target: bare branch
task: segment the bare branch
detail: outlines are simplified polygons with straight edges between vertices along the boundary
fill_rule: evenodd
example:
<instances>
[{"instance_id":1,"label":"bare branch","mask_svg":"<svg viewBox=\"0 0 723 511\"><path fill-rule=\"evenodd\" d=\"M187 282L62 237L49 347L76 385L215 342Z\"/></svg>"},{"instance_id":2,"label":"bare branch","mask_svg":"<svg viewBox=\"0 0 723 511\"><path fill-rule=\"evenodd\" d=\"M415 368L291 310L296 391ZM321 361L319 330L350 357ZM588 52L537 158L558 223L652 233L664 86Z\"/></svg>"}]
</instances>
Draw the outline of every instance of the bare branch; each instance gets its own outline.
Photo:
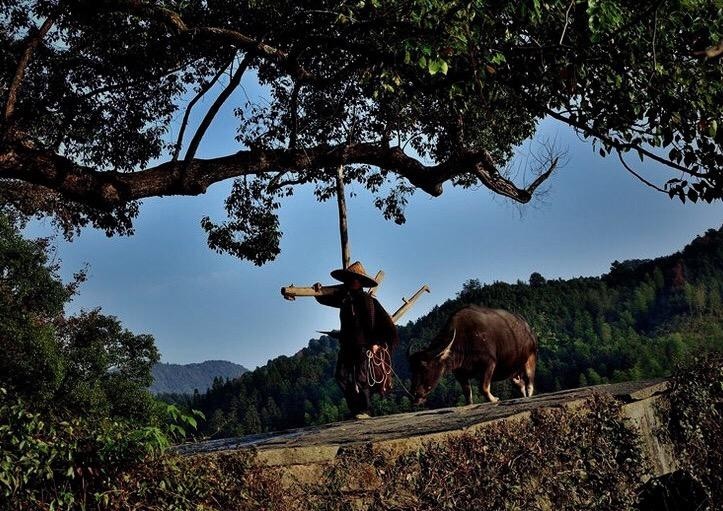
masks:
<instances>
[{"instance_id":1,"label":"bare branch","mask_svg":"<svg viewBox=\"0 0 723 511\"><path fill-rule=\"evenodd\" d=\"M190 143L184 159L184 164L187 165L193 159L202 139L211 123L224 103L238 86L253 57L252 55L247 54L242 61L237 69L232 76L230 81L211 106L203 119Z\"/></svg>"},{"instance_id":2,"label":"bare branch","mask_svg":"<svg viewBox=\"0 0 723 511\"><path fill-rule=\"evenodd\" d=\"M179 160L178 159L183 142L185 131L187 126L191 111L196 103L213 87L223 74L230 64L230 61L220 68L214 76L202 86L198 93L188 104L183 117L176 143L174 147L172 158L173 161Z\"/></svg>"},{"instance_id":3,"label":"bare branch","mask_svg":"<svg viewBox=\"0 0 723 511\"><path fill-rule=\"evenodd\" d=\"M645 149L638 144L624 143L616 140L608 136L608 135L585 124L560 114L553 110L545 107L544 110L550 116L575 128L588 135L600 139L617 150L625 152L629 150L634 150L647 157L664 165L669 167L699 178L707 178L706 174L701 173L687 167L680 165L653 153Z\"/></svg>"},{"instance_id":4,"label":"bare branch","mask_svg":"<svg viewBox=\"0 0 723 511\"><path fill-rule=\"evenodd\" d=\"M619 159L625 169L643 183L659 192L663 193L667 193L666 191L658 186L642 177L639 173L634 170L628 165L620 151L616 151Z\"/></svg>"},{"instance_id":5,"label":"bare branch","mask_svg":"<svg viewBox=\"0 0 723 511\"><path fill-rule=\"evenodd\" d=\"M523 189L518 188L512 181L503 177L494 163L491 157L487 151L483 151L482 156L478 162L472 166L471 171L479 178L483 185L495 192L521 203L527 203L531 199L533 194L538 187L551 176L557 166L559 161L559 157L553 157L547 170L538 176L530 185Z\"/></svg>"}]
</instances>

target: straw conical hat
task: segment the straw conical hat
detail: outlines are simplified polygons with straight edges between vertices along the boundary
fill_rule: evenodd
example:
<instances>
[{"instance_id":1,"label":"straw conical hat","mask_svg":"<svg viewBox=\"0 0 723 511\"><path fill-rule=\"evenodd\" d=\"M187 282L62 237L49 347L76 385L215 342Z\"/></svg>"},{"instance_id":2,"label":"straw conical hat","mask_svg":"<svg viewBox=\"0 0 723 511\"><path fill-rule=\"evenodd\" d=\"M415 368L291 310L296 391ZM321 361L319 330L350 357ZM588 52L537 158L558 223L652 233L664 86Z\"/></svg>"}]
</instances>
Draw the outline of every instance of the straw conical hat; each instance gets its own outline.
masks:
<instances>
[{"instance_id":1,"label":"straw conical hat","mask_svg":"<svg viewBox=\"0 0 723 511\"><path fill-rule=\"evenodd\" d=\"M356 261L347 268L345 269L338 269L331 272L332 277L342 282L352 279L356 279L360 281L363 287L376 287L378 284L373 278L368 275L360 261Z\"/></svg>"}]
</instances>

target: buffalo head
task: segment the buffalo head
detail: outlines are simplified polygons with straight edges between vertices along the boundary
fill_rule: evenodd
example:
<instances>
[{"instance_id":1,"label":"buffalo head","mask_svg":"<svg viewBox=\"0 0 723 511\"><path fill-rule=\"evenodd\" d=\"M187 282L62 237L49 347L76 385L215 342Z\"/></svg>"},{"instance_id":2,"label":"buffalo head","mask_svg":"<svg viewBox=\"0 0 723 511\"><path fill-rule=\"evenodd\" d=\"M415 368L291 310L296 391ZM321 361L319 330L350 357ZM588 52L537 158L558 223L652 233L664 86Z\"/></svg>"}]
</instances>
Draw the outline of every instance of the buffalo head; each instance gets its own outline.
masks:
<instances>
[{"instance_id":1,"label":"buffalo head","mask_svg":"<svg viewBox=\"0 0 723 511\"><path fill-rule=\"evenodd\" d=\"M426 401L427 397L437 384L444 373L446 368L446 361L450 355L451 351L456 335L455 331L449 344L441 350L428 348L411 354L411 346L408 354L412 378L412 383L411 390L414 397L414 405L423 405Z\"/></svg>"}]
</instances>

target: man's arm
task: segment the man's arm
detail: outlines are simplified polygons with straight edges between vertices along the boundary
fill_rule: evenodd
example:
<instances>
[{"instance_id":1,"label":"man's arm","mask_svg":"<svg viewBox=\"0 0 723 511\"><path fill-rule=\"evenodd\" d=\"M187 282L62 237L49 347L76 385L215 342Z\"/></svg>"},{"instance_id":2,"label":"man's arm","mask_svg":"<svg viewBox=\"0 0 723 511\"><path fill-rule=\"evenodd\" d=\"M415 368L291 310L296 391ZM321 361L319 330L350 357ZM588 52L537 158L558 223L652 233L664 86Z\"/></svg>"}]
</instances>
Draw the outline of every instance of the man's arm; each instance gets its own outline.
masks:
<instances>
[{"instance_id":1,"label":"man's arm","mask_svg":"<svg viewBox=\"0 0 723 511\"><path fill-rule=\"evenodd\" d=\"M345 292L344 288L342 286L332 294L320 296L315 297L316 301L320 304L336 308L340 308L342 303ZM314 289L323 287L320 283L316 283L313 285Z\"/></svg>"}]
</instances>

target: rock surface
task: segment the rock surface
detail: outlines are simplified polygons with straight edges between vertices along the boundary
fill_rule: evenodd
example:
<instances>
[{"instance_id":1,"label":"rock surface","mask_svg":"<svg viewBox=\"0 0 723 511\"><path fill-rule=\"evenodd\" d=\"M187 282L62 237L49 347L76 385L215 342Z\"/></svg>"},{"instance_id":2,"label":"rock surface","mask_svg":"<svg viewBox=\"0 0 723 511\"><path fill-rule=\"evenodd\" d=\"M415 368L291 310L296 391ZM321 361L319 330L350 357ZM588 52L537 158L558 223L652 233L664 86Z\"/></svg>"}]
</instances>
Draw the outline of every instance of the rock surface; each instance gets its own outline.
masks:
<instances>
[{"instance_id":1,"label":"rock surface","mask_svg":"<svg viewBox=\"0 0 723 511\"><path fill-rule=\"evenodd\" d=\"M594 392L609 393L623 403L623 414L639 428L645 450L653 463L655 476L668 473L674 469L675 464L669 447L660 444L652 433L658 423L655 407L655 402L668 386L664 380L651 380L589 387L539 395L529 399L518 399L450 408L422 411L378 417L365 420L352 420L314 427L183 445L177 448L178 453L192 456L239 449L255 451L259 462L269 466L285 467L319 465L331 463L344 447L367 445L394 454L412 451L429 442L442 439L448 436L473 431L497 420L511 420L529 415L532 410L541 408L581 406Z\"/></svg>"}]
</instances>

